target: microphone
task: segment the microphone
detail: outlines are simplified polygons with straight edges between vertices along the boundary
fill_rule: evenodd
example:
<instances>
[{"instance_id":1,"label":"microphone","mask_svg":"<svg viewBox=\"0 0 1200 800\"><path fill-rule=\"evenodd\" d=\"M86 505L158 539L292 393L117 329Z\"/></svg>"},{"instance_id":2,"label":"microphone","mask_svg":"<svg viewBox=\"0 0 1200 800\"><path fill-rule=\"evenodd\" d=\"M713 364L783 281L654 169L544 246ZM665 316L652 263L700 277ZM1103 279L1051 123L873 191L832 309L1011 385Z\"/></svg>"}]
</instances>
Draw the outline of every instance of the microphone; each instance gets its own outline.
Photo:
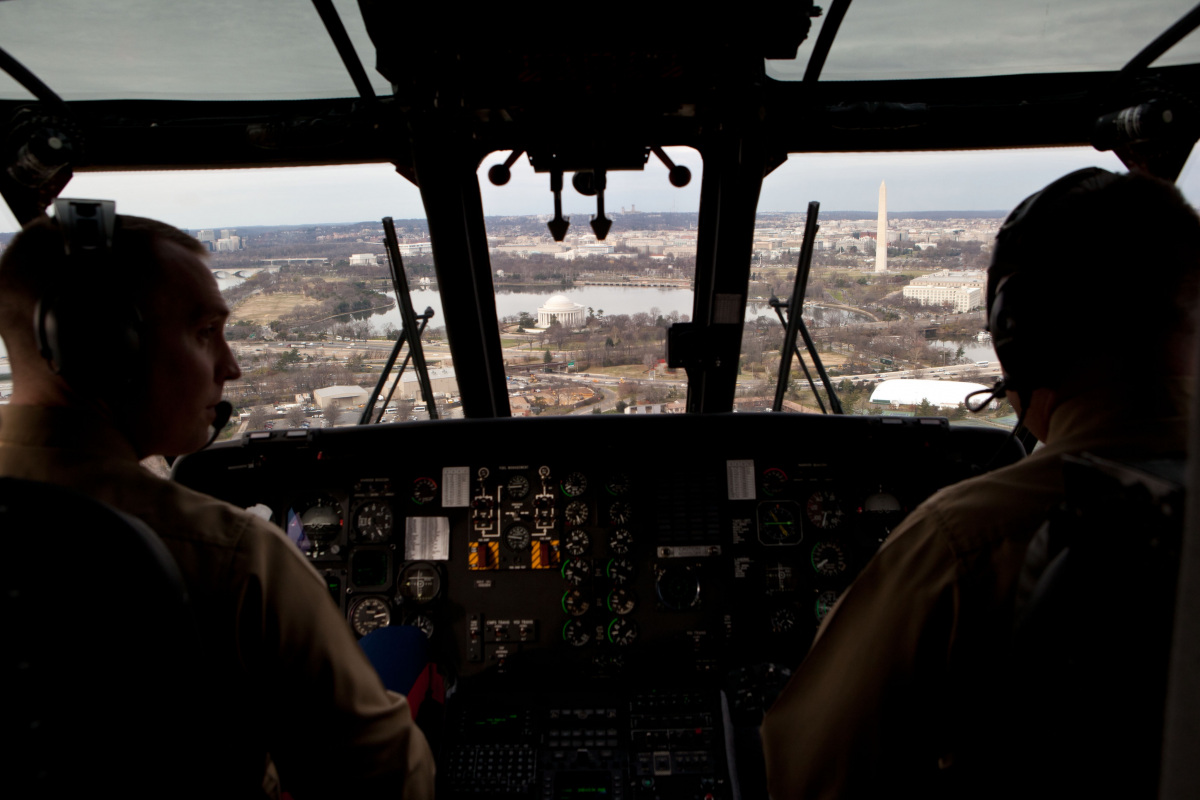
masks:
<instances>
[{"instance_id":1,"label":"microphone","mask_svg":"<svg viewBox=\"0 0 1200 800\"><path fill-rule=\"evenodd\" d=\"M996 399L1004 399L1008 390L1005 379L1001 378L995 382L991 388L975 391L970 393L963 399L969 411L973 413L978 413L985 409L989 403ZM975 403L971 402L972 398L977 396L984 396L983 399Z\"/></svg>"},{"instance_id":2,"label":"microphone","mask_svg":"<svg viewBox=\"0 0 1200 800\"><path fill-rule=\"evenodd\" d=\"M215 409L215 417L210 426L210 434L208 439L204 446L200 448L202 450L211 445L228 422L233 412L233 407L230 402L223 400L216 404Z\"/></svg>"}]
</instances>

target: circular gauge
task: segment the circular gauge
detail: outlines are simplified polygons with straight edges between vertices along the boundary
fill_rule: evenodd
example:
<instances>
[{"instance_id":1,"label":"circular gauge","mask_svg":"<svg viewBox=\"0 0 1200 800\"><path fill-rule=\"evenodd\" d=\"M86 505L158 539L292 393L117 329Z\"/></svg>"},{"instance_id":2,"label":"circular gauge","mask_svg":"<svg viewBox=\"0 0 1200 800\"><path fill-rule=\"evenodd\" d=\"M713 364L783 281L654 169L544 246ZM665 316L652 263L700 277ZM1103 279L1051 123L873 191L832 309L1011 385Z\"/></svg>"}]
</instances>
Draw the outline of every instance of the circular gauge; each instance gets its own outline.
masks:
<instances>
[{"instance_id":1,"label":"circular gauge","mask_svg":"<svg viewBox=\"0 0 1200 800\"><path fill-rule=\"evenodd\" d=\"M843 520L844 514L838 497L831 490L819 490L810 496L805 507L806 514L809 520L819 527L825 529L833 529L838 527Z\"/></svg>"},{"instance_id":2,"label":"circular gauge","mask_svg":"<svg viewBox=\"0 0 1200 800\"><path fill-rule=\"evenodd\" d=\"M414 562L407 565L401 572L398 579L399 595L403 598L422 604L429 603L440 594L441 584L440 574L435 566L427 562Z\"/></svg>"},{"instance_id":3,"label":"circular gauge","mask_svg":"<svg viewBox=\"0 0 1200 800\"><path fill-rule=\"evenodd\" d=\"M815 617L818 622L824 619L831 609L837 600L839 595L837 591L830 590L819 593L814 605L814 611Z\"/></svg>"},{"instance_id":4,"label":"circular gauge","mask_svg":"<svg viewBox=\"0 0 1200 800\"><path fill-rule=\"evenodd\" d=\"M393 513L389 505L382 501L370 501L359 506L354 516L354 530L359 541L369 543L376 543L384 541L391 534L393 525Z\"/></svg>"},{"instance_id":5,"label":"circular gauge","mask_svg":"<svg viewBox=\"0 0 1200 800\"><path fill-rule=\"evenodd\" d=\"M432 502L437 496L437 483L432 478L424 477L414 479L412 490L412 495L411 499L417 504L422 505Z\"/></svg>"},{"instance_id":6,"label":"circular gauge","mask_svg":"<svg viewBox=\"0 0 1200 800\"><path fill-rule=\"evenodd\" d=\"M656 583L656 593L659 599L667 609L679 611L695 607L700 602L701 592L701 584L693 566L671 566L664 569L658 576Z\"/></svg>"},{"instance_id":7,"label":"circular gauge","mask_svg":"<svg viewBox=\"0 0 1200 800\"><path fill-rule=\"evenodd\" d=\"M863 503L862 510L866 513L888 515L899 514L903 512L903 508L899 500L891 493L881 491L867 497Z\"/></svg>"},{"instance_id":8,"label":"circular gauge","mask_svg":"<svg viewBox=\"0 0 1200 800\"><path fill-rule=\"evenodd\" d=\"M523 499L530 492L530 483L527 477L518 474L510 477L506 485L506 489L509 497L515 500Z\"/></svg>"},{"instance_id":9,"label":"circular gauge","mask_svg":"<svg viewBox=\"0 0 1200 800\"><path fill-rule=\"evenodd\" d=\"M532 540L532 535L526 526L517 524L510 527L504 532L504 541L507 547L516 552L520 552L530 548Z\"/></svg>"},{"instance_id":10,"label":"circular gauge","mask_svg":"<svg viewBox=\"0 0 1200 800\"><path fill-rule=\"evenodd\" d=\"M478 495L472 501L472 512L475 519L490 519L493 515L495 503L492 497L485 495Z\"/></svg>"},{"instance_id":11,"label":"circular gauge","mask_svg":"<svg viewBox=\"0 0 1200 800\"><path fill-rule=\"evenodd\" d=\"M585 531L576 529L567 533L563 546L569 555L577 557L583 555L587 550L590 545L590 538Z\"/></svg>"},{"instance_id":12,"label":"circular gauge","mask_svg":"<svg viewBox=\"0 0 1200 800\"><path fill-rule=\"evenodd\" d=\"M759 538L765 544L793 545L799 543L802 539L802 530L796 514L794 504L788 503L764 503L759 505L758 512Z\"/></svg>"},{"instance_id":13,"label":"circular gauge","mask_svg":"<svg viewBox=\"0 0 1200 800\"><path fill-rule=\"evenodd\" d=\"M781 469L772 467L764 471L762 475L762 483L764 491L769 495L775 496L780 494L786 489L788 481L788 475Z\"/></svg>"},{"instance_id":14,"label":"circular gauge","mask_svg":"<svg viewBox=\"0 0 1200 800\"><path fill-rule=\"evenodd\" d=\"M612 551L619 555L625 555L631 550L633 538L631 532L627 529L623 528L619 528L612 531L609 535L609 545Z\"/></svg>"},{"instance_id":15,"label":"circular gauge","mask_svg":"<svg viewBox=\"0 0 1200 800\"><path fill-rule=\"evenodd\" d=\"M590 574L590 563L584 559L574 558L563 562L560 572L563 578L570 584L574 586L580 586L586 581Z\"/></svg>"},{"instance_id":16,"label":"circular gauge","mask_svg":"<svg viewBox=\"0 0 1200 800\"><path fill-rule=\"evenodd\" d=\"M562 629L562 638L569 644L576 647L585 645L590 641L592 636L590 628L580 619L575 618L568 620Z\"/></svg>"},{"instance_id":17,"label":"circular gauge","mask_svg":"<svg viewBox=\"0 0 1200 800\"><path fill-rule=\"evenodd\" d=\"M564 511L564 517L567 523L571 525L582 525L587 522L590 513L587 504L583 501L575 500L568 503Z\"/></svg>"},{"instance_id":18,"label":"circular gauge","mask_svg":"<svg viewBox=\"0 0 1200 800\"><path fill-rule=\"evenodd\" d=\"M775 609L770 618L770 624L772 632L776 634L786 633L794 629L797 623L797 617L795 612L792 608L786 607Z\"/></svg>"},{"instance_id":19,"label":"circular gauge","mask_svg":"<svg viewBox=\"0 0 1200 800\"><path fill-rule=\"evenodd\" d=\"M428 639L432 638L435 628L433 620L429 617L423 614L417 614L405 620L404 624L416 627L424 633Z\"/></svg>"},{"instance_id":20,"label":"circular gauge","mask_svg":"<svg viewBox=\"0 0 1200 800\"><path fill-rule=\"evenodd\" d=\"M628 476L623 473L618 473L609 478L604 487L609 494L616 496L620 496L626 494L629 490L631 485Z\"/></svg>"},{"instance_id":21,"label":"circular gauge","mask_svg":"<svg viewBox=\"0 0 1200 800\"><path fill-rule=\"evenodd\" d=\"M606 575L618 586L624 585L632 581L635 572L635 568L633 562L625 558L614 558L609 561L606 567Z\"/></svg>"},{"instance_id":22,"label":"circular gauge","mask_svg":"<svg viewBox=\"0 0 1200 800\"><path fill-rule=\"evenodd\" d=\"M587 488L587 478L582 472L572 472L561 483L560 488L565 495L569 497L577 497L585 492Z\"/></svg>"},{"instance_id":23,"label":"circular gauge","mask_svg":"<svg viewBox=\"0 0 1200 800\"><path fill-rule=\"evenodd\" d=\"M628 523L631 517L631 509L628 503L621 501L612 503L609 509L609 516L613 524L620 525Z\"/></svg>"},{"instance_id":24,"label":"circular gauge","mask_svg":"<svg viewBox=\"0 0 1200 800\"><path fill-rule=\"evenodd\" d=\"M840 546L831 542L818 542L813 548L811 554L811 563L813 568L818 574L830 577L839 575L846 571L847 565L845 554Z\"/></svg>"},{"instance_id":25,"label":"circular gauge","mask_svg":"<svg viewBox=\"0 0 1200 800\"><path fill-rule=\"evenodd\" d=\"M341 503L332 496L322 495L310 500L296 516L302 530L301 539L307 539L308 548L301 542L301 549L313 556L321 554L340 536L344 522Z\"/></svg>"},{"instance_id":26,"label":"circular gauge","mask_svg":"<svg viewBox=\"0 0 1200 800\"><path fill-rule=\"evenodd\" d=\"M538 470L538 474L542 479L548 478L550 474L550 470L548 466L541 466Z\"/></svg>"},{"instance_id":27,"label":"circular gauge","mask_svg":"<svg viewBox=\"0 0 1200 800\"><path fill-rule=\"evenodd\" d=\"M636 606L636 597L632 591L624 588L616 588L609 592L606 603L609 610L618 615L623 616L632 612Z\"/></svg>"},{"instance_id":28,"label":"circular gauge","mask_svg":"<svg viewBox=\"0 0 1200 800\"><path fill-rule=\"evenodd\" d=\"M610 622L607 629L607 637L610 642L619 647L629 646L635 642L638 636L638 625L632 620L619 617Z\"/></svg>"},{"instance_id":29,"label":"circular gauge","mask_svg":"<svg viewBox=\"0 0 1200 800\"><path fill-rule=\"evenodd\" d=\"M352 628L360 637L380 628L387 626L390 622L390 610L386 601L378 597L366 597L357 600L351 608L350 615Z\"/></svg>"},{"instance_id":30,"label":"circular gauge","mask_svg":"<svg viewBox=\"0 0 1200 800\"><path fill-rule=\"evenodd\" d=\"M591 603L584 594L577 589L571 589L564 593L561 603L564 612L573 617L578 617L583 615L590 609Z\"/></svg>"}]
</instances>

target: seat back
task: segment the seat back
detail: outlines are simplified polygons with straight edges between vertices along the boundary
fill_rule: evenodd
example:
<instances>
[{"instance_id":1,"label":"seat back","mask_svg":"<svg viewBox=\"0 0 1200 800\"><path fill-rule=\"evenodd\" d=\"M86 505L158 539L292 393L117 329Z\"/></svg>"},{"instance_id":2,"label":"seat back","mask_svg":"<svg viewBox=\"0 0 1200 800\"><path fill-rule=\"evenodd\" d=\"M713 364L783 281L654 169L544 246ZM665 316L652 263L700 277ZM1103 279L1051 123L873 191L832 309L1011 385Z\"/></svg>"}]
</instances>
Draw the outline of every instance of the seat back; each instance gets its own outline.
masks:
<instances>
[{"instance_id":1,"label":"seat back","mask_svg":"<svg viewBox=\"0 0 1200 800\"><path fill-rule=\"evenodd\" d=\"M1008 685L997 743L996 770L1008 769L1011 791L1027 797L1089 796L1154 797L1158 781L1167 677L1184 506L1183 459L1129 464L1088 457L1065 459L1066 503L1035 536L1029 549L1017 601Z\"/></svg>"},{"instance_id":2,"label":"seat back","mask_svg":"<svg viewBox=\"0 0 1200 800\"><path fill-rule=\"evenodd\" d=\"M205 732L194 724L200 700L199 644L180 570L157 536L140 521L76 492L58 486L15 479L0 479L0 533L3 537L4 725L9 730L4 751L4 786L16 797L53 797L90 794L109 786L123 797L188 794L203 766L193 763Z\"/></svg>"}]
</instances>

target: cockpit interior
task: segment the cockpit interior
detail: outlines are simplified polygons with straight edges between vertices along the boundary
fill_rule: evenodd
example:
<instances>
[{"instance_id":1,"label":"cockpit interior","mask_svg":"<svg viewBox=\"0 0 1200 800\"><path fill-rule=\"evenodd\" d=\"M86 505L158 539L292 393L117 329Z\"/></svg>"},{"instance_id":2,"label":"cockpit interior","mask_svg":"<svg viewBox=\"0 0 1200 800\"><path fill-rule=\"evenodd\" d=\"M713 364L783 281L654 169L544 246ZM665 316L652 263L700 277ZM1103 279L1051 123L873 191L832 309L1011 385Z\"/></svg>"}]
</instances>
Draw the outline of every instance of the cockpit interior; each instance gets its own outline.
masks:
<instances>
[{"instance_id":1,"label":"cockpit interior","mask_svg":"<svg viewBox=\"0 0 1200 800\"><path fill-rule=\"evenodd\" d=\"M959 2L800 1L712 13L669 7L593 10L575 22L548 5L487 10L348 0L170 5L0 2L0 190L17 224L41 215L77 174L384 164L420 192L449 352L456 366L462 418L378 423L382 378L358 426L254 430L175 461L172 479L271 519L308 558L357 637L391 625L421 629L443 684L420 721L435 751L439 797L766 798L759 728L764 712L803 658L821 620L907 512L944 486L1021 459L1033 441L996 427L962 426L941 417L841 414L835 384L810 359L812 394L830 413L735 413L760 193L774 171L799 155L1085 147L1171 181L1181 176L1200 131L1200 9L1187 2ZM660 164L671 186L699 188L692 307L663 333L685 413L514 418L481 183L502 192L511 172L528 164L540 182L544 231L560 242L570 225L606 239L608 183ZM779 367L782 387L805 365L802 279L780 304L778 339L802 356ZM409 302L389 370L404 344L418 376L426 370L415 332L425 324ZM590 197L591 219L563 214L564 191ZM688 147L694 161L670 157Z\"/></svg>"}]
</instances>

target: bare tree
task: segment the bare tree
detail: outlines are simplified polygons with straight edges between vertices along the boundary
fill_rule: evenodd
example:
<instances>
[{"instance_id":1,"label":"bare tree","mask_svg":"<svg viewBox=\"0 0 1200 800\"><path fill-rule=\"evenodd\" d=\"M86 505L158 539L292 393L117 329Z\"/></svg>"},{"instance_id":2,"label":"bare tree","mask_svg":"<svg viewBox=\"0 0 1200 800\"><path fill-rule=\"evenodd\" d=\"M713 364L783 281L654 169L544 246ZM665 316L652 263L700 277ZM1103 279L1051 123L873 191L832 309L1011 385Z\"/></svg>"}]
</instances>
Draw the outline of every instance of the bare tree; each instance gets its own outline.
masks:
<instances>
[{"instance_id":1,"label":"bare tree","mask_svg":"<svg viewBox=\"0 0 1200 800\"><path fill-rule=\"evenodd\" d=\"M305 418L303 411L300 406L296 405L289 408L286 413L284 418L288 428L298 428Z\"/></svg>"},{"instance_id":2,"label":"bare tree","mask_svg":"<svg viewBox=\"0 0 1200 800\"><path fill-rule=\"evenodd\" d=\"M248 428L252 430L262 430L266 421L266 413L262 406L255 406L249 411Z\"/></svg>"}]
</instances>

